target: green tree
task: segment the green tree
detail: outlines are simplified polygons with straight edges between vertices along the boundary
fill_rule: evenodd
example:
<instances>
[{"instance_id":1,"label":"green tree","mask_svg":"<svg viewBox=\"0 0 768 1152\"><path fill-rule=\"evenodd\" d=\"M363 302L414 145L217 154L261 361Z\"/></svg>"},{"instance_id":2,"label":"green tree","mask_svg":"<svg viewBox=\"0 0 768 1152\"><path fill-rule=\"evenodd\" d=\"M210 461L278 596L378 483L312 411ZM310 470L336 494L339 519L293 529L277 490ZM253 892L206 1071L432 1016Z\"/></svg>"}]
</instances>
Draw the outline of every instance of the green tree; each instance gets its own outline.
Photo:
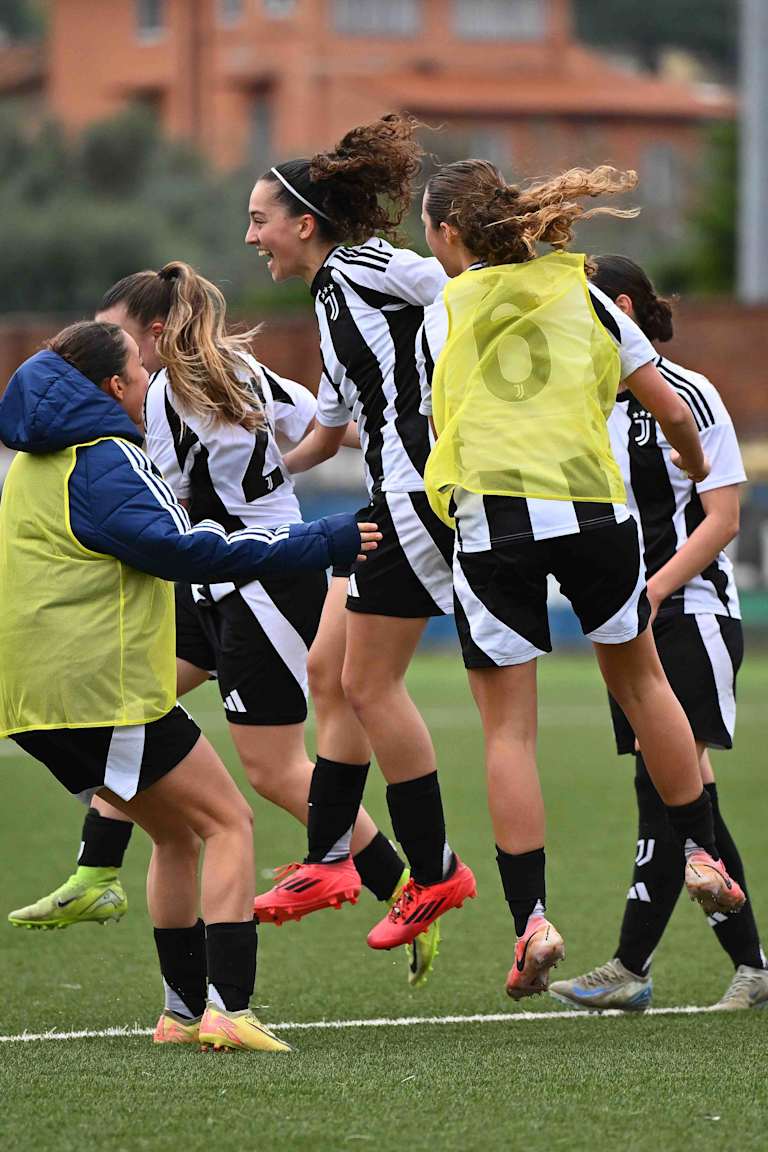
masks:
<instances>
[{"instance_id":1,"label":"green tree","mask_svg":"<svg viewBox=\"0 0 768 1152\"><path fill-rule=\"evenodd\" d=\"M275 294L264 266L244 244L251 176L247 173L223 174L214 170L186 146L163 139L148 112L134 109L88 129L79 140L71 140L54 124L48 124L30 140L10 117L0 118L0 160L5 179L0 184L0 241L4 274L0 281L0 312L47 310L89 314L109 284L123 275L147 267L158 267L173 258L188 260L221 286L233 307L296 300L294 295Z\"/></svg>"},{"instance_id":2,"label":"green tree","mask_svg":"<svg viewBox=\"0 0 768 1152\"><path fill-rule=\"evenodd\" d=\"M4 34L7 38L21 40L41 38L44 28L44 15L40 4L30 0L0 0L0 34Z\"/></svg>"},{"instance_id":3,"label":"green tree","mask_svg":"<svg viewBox=\"0 0 768 1152\"><path fill-rule=\"evenodd\" d=\"M659 284L666 290L711 294L731 294L735 289L737 250L739 140L737 124L721 123L712 127L699 182L697 201L692 217L688 243L685 248L659 264L654 270Z\"/></svg>"},{"instance_id":4,"label":"green tree","mask_svg":"<svg viewBox=\"0 0 768 1152\"><path fill-rule=\"evenodd\" d=\"M671 46L685 49L708 60L725 76L732 77L736 69L738 45L738 4L732 0L642 0L574 0L577 31L580 37L591 43L611 47L619 47L638 55L648 67L654 68L657 63L659 50Z\"/></svg>"}]
</instances>

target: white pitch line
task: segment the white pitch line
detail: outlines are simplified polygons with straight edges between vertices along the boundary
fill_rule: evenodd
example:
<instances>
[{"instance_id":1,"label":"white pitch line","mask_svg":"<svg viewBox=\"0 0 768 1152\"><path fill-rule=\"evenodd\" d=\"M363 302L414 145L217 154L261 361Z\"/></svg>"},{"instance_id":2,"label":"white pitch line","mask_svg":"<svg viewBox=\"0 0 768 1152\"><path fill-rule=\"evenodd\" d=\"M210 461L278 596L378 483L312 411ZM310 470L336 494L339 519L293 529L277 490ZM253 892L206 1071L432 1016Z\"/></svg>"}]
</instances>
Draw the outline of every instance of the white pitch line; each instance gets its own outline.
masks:
<instances>
[{"instance_id":1,"label":"white pitch line","mask_svg":"<svg viewBox=\"0 0 768 1152\"><path fill-rule=\"evenodd\" d=\"M308 1022L282 1022L269 1025L275 1032L349 1029L486 1023L518 1023L554 1020L591 1020L626 1017L631 1014L615 1009L595 1012L573 1010L462 1015L451 1015L435 1017L411 1017L338 1020L324 1020ZM0 1043L55 1041L67 1041L93 1038L136 1037L152 1035L154 1030L136 1025L125 1025L96 1030L88 1030L0 1035ZM636 1015L648 1016L691 1015L713 1012L715 1007L695 1006L678 1006L663 1008L652 1008Z\"/></svg>"}]
</instances>

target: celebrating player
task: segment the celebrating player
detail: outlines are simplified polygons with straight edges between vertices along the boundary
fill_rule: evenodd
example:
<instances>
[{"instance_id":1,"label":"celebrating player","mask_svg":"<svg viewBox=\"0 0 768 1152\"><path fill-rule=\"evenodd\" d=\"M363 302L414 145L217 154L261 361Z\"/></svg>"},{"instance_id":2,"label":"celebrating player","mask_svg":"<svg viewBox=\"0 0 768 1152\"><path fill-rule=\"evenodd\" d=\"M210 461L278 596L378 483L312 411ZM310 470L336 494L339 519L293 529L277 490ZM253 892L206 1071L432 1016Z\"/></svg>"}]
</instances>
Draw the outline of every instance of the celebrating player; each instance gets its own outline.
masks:
<instances>
[{"instance_id":1,"label":"celebrating player","mask_svg":"<svg viewBox=\"0 0 768 1152\"><path fill-rule=\"evenodd\" d=\"M120 325L136 339L146 368L154 374L145 405L146 451L178 498L188 506L192 523L211 518L231 532L255 525L271 529L301 521L301 512L275 437L297 444L312 426L317 402L307 389L268 370L248 353L248 334L233 338L225 332L226 302L218 289L184 262L174 261L159 270L128 275L106 292L97 317ZM316 633L327 586L324 572L289 573L248 583L178 584L176 590L177 693L183 694L216 674L232 737L250 782L258 793L306 823L308 790L312 772L304 747L304 723L307 713L307 651ZM11 923L27 927L55 927L121 915L128 904L117 876L132 826L98 797L86 815L77 870L60 888L31 906L10 913ZM388 900L403 881L404 861L362 810L353 837L356 865L363 881L380 900Z\"/></svg>"},{"instance_id":2,"label":"celebrating player","mask_svg":"<svg viewBox=\"0 0 768 1152\"><path fill-rule=\"evenodd\" d=\"M303 471L337 453L351 413L357 421L371 509L384 533L375 568L337 571L309 663L310 687L318 717L318 753L310 793L307 860L255 903L258 919L297 919L316 908L354 896L360 883L349 856L351 831L364 788L372 747L387 782L387 800L395 834L411 866L411 878L384 920L372 930L367 941L373 948L391 948L427 931L426 946L431 952L438 939L433 920L475 893L474 877L448 846L433 747L429 734L405 687L404 676L429 617L450 612L453 533L430 511L422 478L431 444L429 422L420 412L414 341L426 307L446 282L439 263L388 243L408 207L421 153L410 117L388 116L378 122L351 130L333 151L277 165L259 179L250 196L247 242L262 251L275 282L302 277L314 297L323 364L315 429L285 460L292 473Z\"/></svg>"},{"instance_id":3,"label":"celebrating player","mask_svg":"<svg viewBox=\"0 0 768 1152\"><path fill-rule=\"evenodd\" d=\"M215 1046L285 1052L287 1046L261 1025L249 1009L256 969L256 932L252 912L254 886L251 812L211 746L188 714L176 704L172 590L165 580L244 581L292 569L317 570L375 548L375 530L346 516L272 531L251 527L229 535L217 524L204 520L194 526L139 446L147 379L136 342L117 325L87 321L67 328L17 370L0 402L0 438L19 453L8 472L0 508L0 731L45 765L70 792L87 800L96 792L143 827L155 843L147 894L167 1000L154 1037L160 1041L196 1041ZM198 919L197 866L200 839L206 844L202 877L202 919Z\"/></svg>"},{"instance_id":4,"label":"celebrating player","mask_svg":"<svg viewBox=\"0 0 768 1152\"><path fill-rule=\"evenodd\" d=\"M518 938L506 992L517 1000L547 987L550 968L564 956L563 939L545 916L544 810L536 766L536 660L551 648L546 603L548 574L555 575L593 643L603 677L638 735L646 763L687 859L685 880L690 893L711 911L732 911L745 902L741 889L727 874L715 844L710 796L703 788L689 724L664 675L647 628L650 611L635 523L627 508L621 474L611 452L606 420L615 402L619 379L652 412L677 452L672 461L698 482L709 472L690 408L657 372L655 350L633 322L603 293L586 285L583 256L566 253L574 222L600 212L628 215L610 207L584 211L582 199L631 189L636 178L609 168L575 170L523 189L508 184L498 169L486 161L470 160L444 166L428 181L422 207L427 242L452 279L424 320L424 412L432 412L439 437L425 472L430 501L448 522L455 516L457 539L454 579L457 624L469 679L484 727L489 799L500 874ZM537 258L536 243L549 243L557 251ZM439 353L431 389L429 367Z\"/></svg>"},{"instance_id":5,"label":"celebrating player","mask_svg":"<svg viewBox=\"0 0 768 1152\"><path fill-rule=\"evenodd\" d=\"M739 531L739 485L746 479L731 419L715 387L704 377L658 355L656 364L663 377L691 409L711 468L705 480L695 483L671 463L671 446L659 425L630 390L620 393L608 423L613 451L624 477L630 507L640 527L656 645L664 671L693 728L703 787L711 797L716 842L728 871L746 893L744 869L739 852L722 815L708 748L731 749L735 723L735 684L743 650L739 603L731 563L722 550ZM618 754L634 754L638 823L637 855L615 958L582 976L554 983L549 990L559 999L581 1007L644 1011L652 997L651 961L682 889L686 861L661 799L651 781L631 724L615 700L610 701ZM717 1007L731 1011L768 1003L768 972L750 902L737 917L717 910L708 918L736 973ZM597 256L591 281L637 323L650 340L662 344L674 336L670 303L659 297L643 269L624 256Z\"/></svg>"}]
</instances>

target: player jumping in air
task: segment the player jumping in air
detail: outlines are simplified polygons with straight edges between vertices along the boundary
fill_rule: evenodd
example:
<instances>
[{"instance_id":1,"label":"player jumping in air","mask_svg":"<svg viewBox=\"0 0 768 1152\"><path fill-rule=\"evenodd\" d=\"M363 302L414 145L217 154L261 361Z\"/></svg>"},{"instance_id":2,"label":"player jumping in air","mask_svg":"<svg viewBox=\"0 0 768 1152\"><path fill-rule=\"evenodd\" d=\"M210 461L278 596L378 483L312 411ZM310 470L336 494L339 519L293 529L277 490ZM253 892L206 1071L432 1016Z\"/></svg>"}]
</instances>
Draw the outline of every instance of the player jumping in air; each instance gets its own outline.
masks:
<instances>
[{"instance_id":1,"label":"player jumping in air","mask_svg":"<svg viewBox=\"0 0 768 1152\"><path fill-rule=\"evenodd\" d=\"M262 251L275 282L303 278L314 299L323 365L315 429L285 460L291 472L303 471L336 454L351 415L357 421L371 509L384 533L375 568L337 569L309 662L310 688L317 711L318 754L311 786L307 859L255 903L258 919L297 919L319 907L354 896L360 884L350 853L350 839L373 751L387 782L387 801L395 835L410 863L411 877L384 920L368 935L371 947L388 949L409 942L425 931L427 947L437 946L436 918L475 894L475 879L448 844L433 747L427 728L405 688L405 673L429 618L452 611L451 566L454 533L431 512L422 480L432 441L428 421L420 412L414 341L425 311L446 280L439 263L390 244L409 204L421 154L411 118L390 116L350 131L332 151L279 164L259 178L250 196L247 242Z\"/></svg>"},{"instance_id":2,"label":"player jumping in air","mask_svg":"<svg viewBox=\"0 0 768 1152\"><path fill-rule=\"evenodd\" d=\"M545 990L551 967L564 957L564 941L545 915L544 810L536 764L536 670L538 657L551 650L547 613L547 577L554 574L594 647L603 678L637 732L649 772L665 804L667 816L686 857L685 885L708 911L728 913L743 905L745 895L728 874L716 848L710 795L703 789L693 736L684 712L667 683L647 627L650 612L636 526L627 508L623 480L611 450L606 421L614 405L620 379L658 421L676 452L673 462L699 482L709 469L689 407L657 372L655 351L633 322L600 291L587 285L584 256L566 253L575 220L588 218L581 200L634 187L635 177L607 168L575 170L523 189L509 184L492 163L472 159L444 166L428 182L422 206L426 240L451 277L441 299L427 313L423 338L424 412L432 412L439 438L426 469L426 485L433 507L456 526L457 550L454 566L457 625L472 689L484 727L489 800L502 886L516 925L517 945L505 987L514 1000ZM556 251L537 257L538 242L551 245ZM623 215L612 207L593 210Z\"/></svg>"}]
</instances>

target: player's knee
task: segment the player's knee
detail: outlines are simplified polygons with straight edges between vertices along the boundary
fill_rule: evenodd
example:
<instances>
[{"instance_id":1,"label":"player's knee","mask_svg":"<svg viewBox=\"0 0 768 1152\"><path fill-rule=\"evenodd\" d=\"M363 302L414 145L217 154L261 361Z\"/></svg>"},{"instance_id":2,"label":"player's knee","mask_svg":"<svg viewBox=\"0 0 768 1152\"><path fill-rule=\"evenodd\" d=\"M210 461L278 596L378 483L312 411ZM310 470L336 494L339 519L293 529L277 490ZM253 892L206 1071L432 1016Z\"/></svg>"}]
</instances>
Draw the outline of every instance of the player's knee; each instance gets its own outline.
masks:
<instances>
[{"instance_id":1,"label":"player's knee","mask_svg":"<svg viewBox=\"0 0 768 1152\"><path fill-rule=\"evenodd\" d=\"M345 697L340 676L337 669L330 670L326 667L324 668L319 664L310 664L308 668L308 683L309 693L318 712L328 715L336 708L345 706Z\"/></svg>"},{"instance_id":2,"label":"player's knee","mask_svg":"<svg viewBox=\"0 0 768 1152\"><path fill-rule=\"evenodd\" d=\"M379 706L385 698L385 690L382 684L367 672L345 667L342 674L341 685L344 697L351 708L358 715L365 713L373 706Z\"/></svg>"}]
</instances>

